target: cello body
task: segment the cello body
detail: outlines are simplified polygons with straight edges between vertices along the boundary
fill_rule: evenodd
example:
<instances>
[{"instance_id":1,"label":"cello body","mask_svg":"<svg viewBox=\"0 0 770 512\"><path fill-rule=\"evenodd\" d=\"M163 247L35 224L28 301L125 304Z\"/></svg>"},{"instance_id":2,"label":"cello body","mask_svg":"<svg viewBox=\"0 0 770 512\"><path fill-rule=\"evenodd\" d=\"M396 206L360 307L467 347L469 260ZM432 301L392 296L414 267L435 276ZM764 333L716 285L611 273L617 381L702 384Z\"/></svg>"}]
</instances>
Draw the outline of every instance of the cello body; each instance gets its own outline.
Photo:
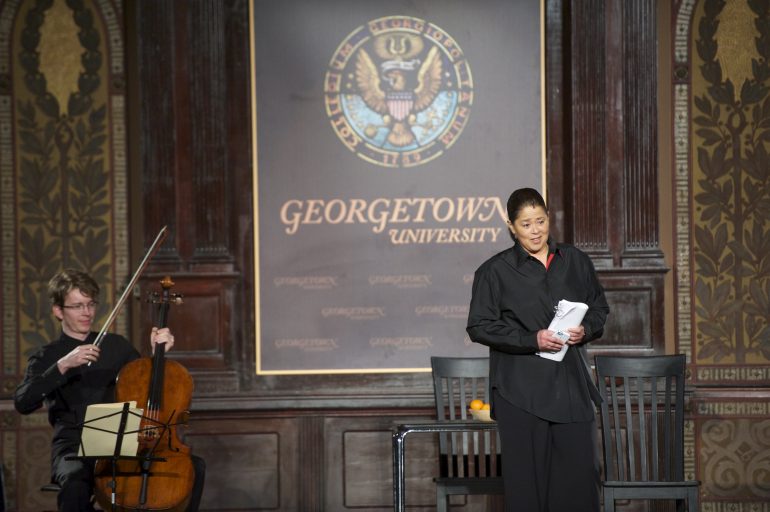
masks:
<instances>
[{"instance_id":1,"label":"cello body","mask_svg":"<svg viewBox=\"0 0 770 512\"><path fill-rule=\"evenodd\" d=\"M182 511L186 510L192 491L195 476L189 448L178 439L176 426L188 417L193 388L193 379L185 367L177 362L165 358L165 347L161 344L157 344L153 357L140 358L125 365L119 373L116 385L116 402L136 401L137 406L144 409L143 416L140 422L138 458L103 459L98 461L95 468L94 492L98 503L104 510L129 511ZM161 315L163 319L160 326L165 326L165 309Z\"/></svg>"}]
</instances>

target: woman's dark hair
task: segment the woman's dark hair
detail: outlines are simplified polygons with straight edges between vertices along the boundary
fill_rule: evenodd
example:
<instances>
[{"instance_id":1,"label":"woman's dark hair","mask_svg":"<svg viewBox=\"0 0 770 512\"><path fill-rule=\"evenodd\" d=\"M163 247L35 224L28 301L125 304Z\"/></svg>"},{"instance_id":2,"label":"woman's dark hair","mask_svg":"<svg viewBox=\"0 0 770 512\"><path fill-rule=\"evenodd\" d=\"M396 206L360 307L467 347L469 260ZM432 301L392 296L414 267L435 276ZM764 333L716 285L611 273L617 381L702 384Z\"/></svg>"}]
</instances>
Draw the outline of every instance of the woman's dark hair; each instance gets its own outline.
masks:
<instances>
[{"instance_id":1,"label":"woman's dark hair","mask_svg":"<svg viewBox=\"0 0 770 512\"><path fill-rule=\"evenodd\" d=\"M521 210L526 207L542 207L547 214L548 210L544 200L539 192L531 188L522 188L514 191L510 196L507 202L507 210L509 219L512 223L516 218Z\"/></svg>"},{"instance_id":2,"label":"woman's dark hair","mask_svg":"<svg viewBox=\"0 0 770 512\"><path fill-rule=\"evenodd\" d=\"M94 300L98 299L99 291L99 286L91 276L84 272L74 269L65 269L52 277L49 282L48 287L48 294L51 304L62 307L67 294L74 289L79 289L82 294Z\"/></svg>"}]
</instances>

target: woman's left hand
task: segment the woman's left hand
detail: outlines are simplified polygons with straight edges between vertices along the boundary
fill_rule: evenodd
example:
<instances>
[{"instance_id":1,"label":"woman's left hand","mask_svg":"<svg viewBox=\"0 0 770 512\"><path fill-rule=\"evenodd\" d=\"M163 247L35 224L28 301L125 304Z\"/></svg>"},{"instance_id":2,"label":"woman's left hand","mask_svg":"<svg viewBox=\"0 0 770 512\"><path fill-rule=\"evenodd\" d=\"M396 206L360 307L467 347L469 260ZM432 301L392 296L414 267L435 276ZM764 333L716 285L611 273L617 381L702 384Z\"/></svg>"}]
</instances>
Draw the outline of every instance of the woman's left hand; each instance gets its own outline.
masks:
<instances>
[{"instance_id":1,"label":"woman's left hand","mask_svg":"<svg viewBox=\"0 0 770 512\"><path fill-rule=\"evenodd\" d=\"M569 339L566 343L570 345L575 345L581 343L585 335L585 328L581 325L577 327L568 328L567 331L570 335Z\"/></svg>"},{"instance_id":2,"label":"woman's left hand","mask_svg":"<svg viewBox=\"0 0 770 512\"><path fill-rule=\"evenodd\" d=\"M155 349L156 344L161 343L165 344L164 349L166 353L173 347L174 343L174 338L171 332L168 328L161 328L153 327L151 333L151 343L153 354Z\"/></svg>"}]
</instances>

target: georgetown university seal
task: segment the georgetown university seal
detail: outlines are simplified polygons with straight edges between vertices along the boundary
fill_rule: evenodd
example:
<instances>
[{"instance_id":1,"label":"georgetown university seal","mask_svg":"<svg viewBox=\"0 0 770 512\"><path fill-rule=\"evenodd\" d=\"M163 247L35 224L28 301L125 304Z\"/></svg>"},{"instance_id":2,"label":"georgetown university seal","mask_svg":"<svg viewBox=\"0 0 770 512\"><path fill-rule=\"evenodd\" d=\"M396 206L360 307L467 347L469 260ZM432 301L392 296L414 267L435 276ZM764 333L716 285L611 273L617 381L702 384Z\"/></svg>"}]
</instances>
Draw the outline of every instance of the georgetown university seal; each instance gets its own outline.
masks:
<instances>
[{"instance_id":1,"label":"georgetown university seal","mask_svg":"<svg viewBox=\"0 0 770 512\"><path fill-rule=\"evenodd\" d=\"M391 16L374 20L354 30L339 46L330 61L324 82L326 110L333 128L343 143L365 161L388 167L410 167L422 164L439 156L457 140L468 120L473 98L473 86L471 72L465 56L456 41L439 27L417 18L402 16Z\"/></svg>"}]
</instances>

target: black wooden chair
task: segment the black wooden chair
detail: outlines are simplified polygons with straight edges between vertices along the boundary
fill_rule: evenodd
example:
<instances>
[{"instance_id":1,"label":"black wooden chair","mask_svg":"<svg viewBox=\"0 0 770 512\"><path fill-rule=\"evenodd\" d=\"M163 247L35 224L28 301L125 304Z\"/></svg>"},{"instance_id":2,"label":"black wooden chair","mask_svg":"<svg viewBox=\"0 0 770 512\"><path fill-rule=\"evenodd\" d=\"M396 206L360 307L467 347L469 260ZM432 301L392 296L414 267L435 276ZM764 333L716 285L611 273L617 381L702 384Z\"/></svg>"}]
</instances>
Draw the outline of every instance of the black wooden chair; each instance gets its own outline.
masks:
<instances>
[{"instance_id":1,"label":"black wooden chair","mask_svg":"<svg viewBox=\"0 0 770 512\"><path fill-rule=\"evenodd\" d=\"M595 360L599 389L602 396L601 415L605 478L603 485L604 512L615 512L615 500L646 499L658 500L663 499L676 500L677 511L683 511L686 499L689 512L699 511L698 481L684 479L684 396L685 355L669 355L665 356L631 357L597 356Z\"/></svg>"},{"instance_id":2,"label":"black wooden chair","mask_svg":"<svg viewBox=\"0 0 770 512\"><path fill-rule=\"evenodd\" d=\"M496 432L479 432L469 431L458 433L439 433L439 445L440 459L439 466L440 476L435 479L437 492L437 512L447 512L449 495L503 494L499 438ZM470 420L468 411L469 403L476 398L489 403L489 358L454 358L432 357L431 362L437 418L439 421Z\"/></svg>"}]
</instances>

